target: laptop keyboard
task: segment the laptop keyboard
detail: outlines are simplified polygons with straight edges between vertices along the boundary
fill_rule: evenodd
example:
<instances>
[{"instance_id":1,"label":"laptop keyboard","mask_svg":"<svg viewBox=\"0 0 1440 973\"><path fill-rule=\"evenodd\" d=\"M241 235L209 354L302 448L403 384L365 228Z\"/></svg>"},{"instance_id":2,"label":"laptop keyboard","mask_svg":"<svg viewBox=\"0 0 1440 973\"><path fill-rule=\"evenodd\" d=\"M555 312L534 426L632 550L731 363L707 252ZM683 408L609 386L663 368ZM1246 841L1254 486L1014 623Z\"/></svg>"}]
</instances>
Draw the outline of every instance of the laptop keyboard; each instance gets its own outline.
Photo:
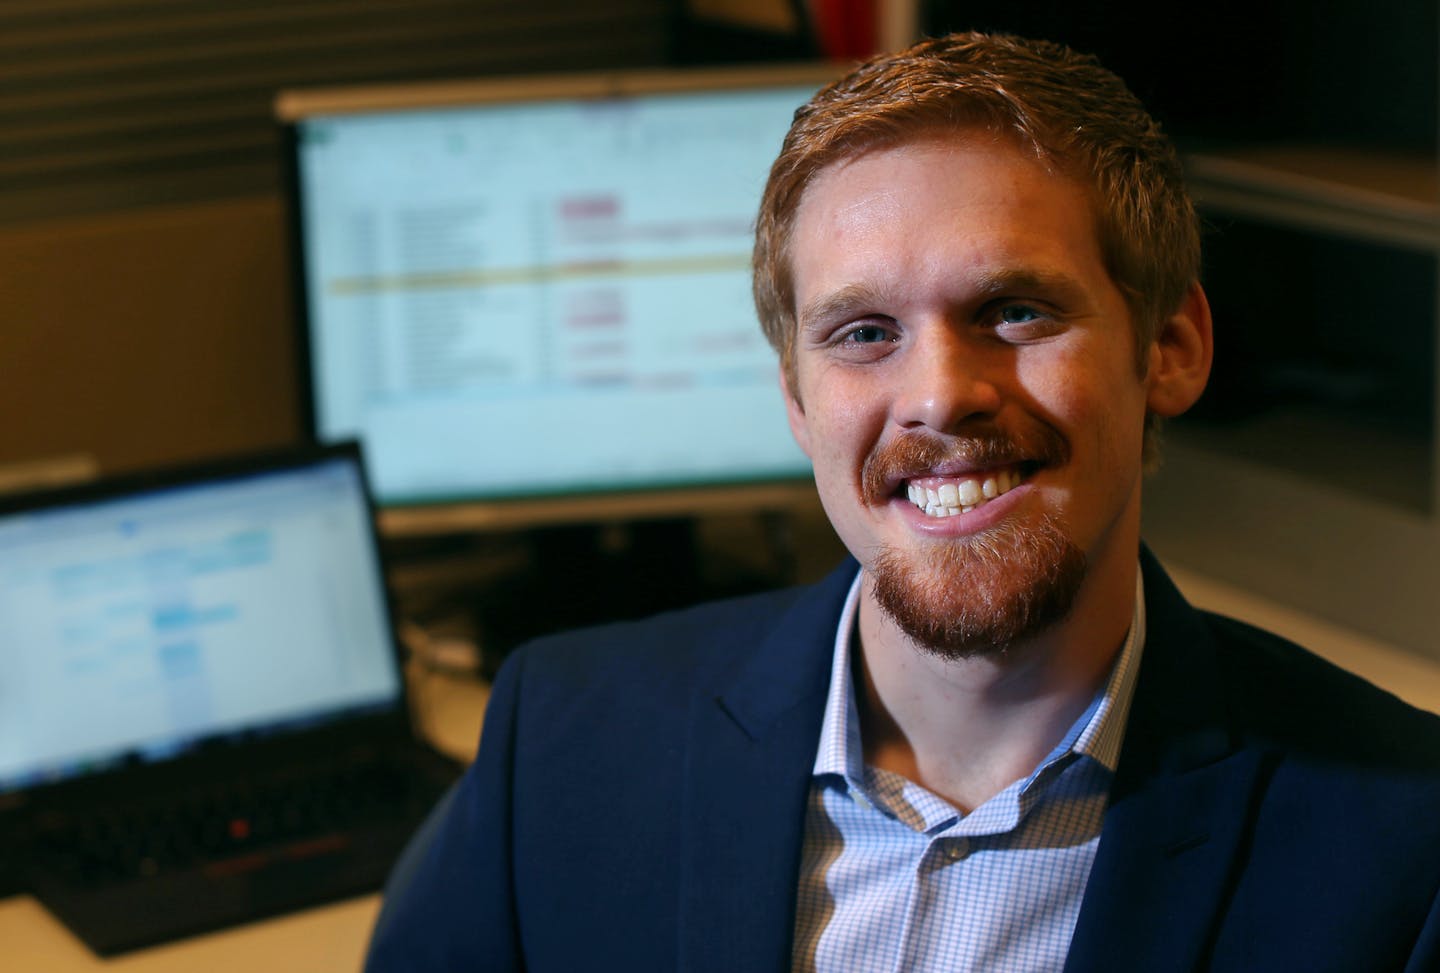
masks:
<instances>
[{"instance_id":1,"label":"laptop keyboard","mask_svg":"<svg viewBox=\"0 0 1440 973\"><path fill-rule=\"evenodd\" d=\"M439 793L401 766L388 762L354 761L318 772L279 772L261 780L222 784L140 801L130 801L42 823L37 850L55 877L85 885L132 881L202 866L217 875L263 865L280 849L289 858L330 850L346 836L368 826L407 819L418 822Z\"/></svg>"}]
</instances>

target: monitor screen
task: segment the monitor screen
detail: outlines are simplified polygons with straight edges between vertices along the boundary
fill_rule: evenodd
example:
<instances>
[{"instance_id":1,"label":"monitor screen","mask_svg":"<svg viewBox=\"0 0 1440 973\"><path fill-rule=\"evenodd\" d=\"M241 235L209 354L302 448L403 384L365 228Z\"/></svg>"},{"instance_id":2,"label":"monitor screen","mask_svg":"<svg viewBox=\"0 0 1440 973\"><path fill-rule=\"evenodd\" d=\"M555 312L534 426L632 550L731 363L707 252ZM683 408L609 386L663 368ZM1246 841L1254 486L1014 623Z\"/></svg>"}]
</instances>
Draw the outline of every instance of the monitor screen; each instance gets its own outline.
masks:
<instances>
[{"instance_id":1,"label":"monitor screen","mask_svg":"<svg viewBox=\"0 0 1440 973\"><path fill-rule=\"evenodd\" d=\"M378 500L384 506L580 495L805 479L810 467L788 432L773 353L759 329L750 294L749 258L760 191L795 110L834 72L829 68L791 66L717 71L533 78L469 83L287 93L278 110L293 138L294 212L303 299L301 315L312 432L321 441L362 438Z\"/></svg>"}]
</instances>

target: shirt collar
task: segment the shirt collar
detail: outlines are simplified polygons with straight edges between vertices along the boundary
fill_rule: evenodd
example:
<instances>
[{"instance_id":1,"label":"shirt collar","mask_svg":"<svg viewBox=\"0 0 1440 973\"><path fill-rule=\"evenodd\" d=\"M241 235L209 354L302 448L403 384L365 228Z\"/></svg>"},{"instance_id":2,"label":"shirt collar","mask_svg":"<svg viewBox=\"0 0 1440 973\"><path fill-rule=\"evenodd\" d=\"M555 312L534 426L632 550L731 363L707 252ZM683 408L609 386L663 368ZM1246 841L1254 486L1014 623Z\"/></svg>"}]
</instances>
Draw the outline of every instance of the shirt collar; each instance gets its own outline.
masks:
<instances>
[{"instance_id":1,"label":"shirt collar","mask_svg":"<svg viewBox=\"0 0 1440 973\"><path fill-rule=\"evenodd\" d=\"M863 751L860 745L858 713L852 685L850 662L850 648L857 619L860 595L864 574L863 569L857 573L845 600L836 631L829 689L813 773L817 775L834 774L856 783L863 779Z\"/></svg>"},{"instance_id":2,"label":"shirt collar","mask_svg":"<svg viewBox=\"0 0 1440 973\"><path fill-rule=\"evenodd\" d=\"M1113 773L1116 768L1145 639L1144 585L1142 572L1137 571L1134 607L1129 631L1104 686L1051 754L1040 763L1042 767L1070 752L1090 757ZM864 780L863 751L850 662L864 570L858 572L844 603L836 631L829 689L813 771L814 775L839 775L855 786Z\"/></svg>"}]
</instances>

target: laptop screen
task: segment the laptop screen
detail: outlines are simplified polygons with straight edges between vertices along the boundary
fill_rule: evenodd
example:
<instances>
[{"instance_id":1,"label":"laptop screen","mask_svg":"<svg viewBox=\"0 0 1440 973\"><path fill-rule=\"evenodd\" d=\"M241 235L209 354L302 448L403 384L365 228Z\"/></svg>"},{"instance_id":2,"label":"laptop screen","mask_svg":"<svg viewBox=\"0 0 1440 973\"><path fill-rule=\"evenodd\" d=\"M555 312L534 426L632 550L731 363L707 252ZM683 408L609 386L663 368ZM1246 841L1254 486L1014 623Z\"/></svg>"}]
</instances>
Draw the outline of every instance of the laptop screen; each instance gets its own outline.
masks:
<instances>
[{"instance_id":1,"label":"laptop screen","mask_svg":"<svg viewBox=\"0 0 1440 973\"><path fill-rule=\"evenodd\" d=\"M211 737L268 732L394 707L404 699L359 454L341 449L302 464L242 473L216 474L197 480L0 514L0 793L103 769L125 760L157 760L176 755Z\"/></svg>"}]
</instances>

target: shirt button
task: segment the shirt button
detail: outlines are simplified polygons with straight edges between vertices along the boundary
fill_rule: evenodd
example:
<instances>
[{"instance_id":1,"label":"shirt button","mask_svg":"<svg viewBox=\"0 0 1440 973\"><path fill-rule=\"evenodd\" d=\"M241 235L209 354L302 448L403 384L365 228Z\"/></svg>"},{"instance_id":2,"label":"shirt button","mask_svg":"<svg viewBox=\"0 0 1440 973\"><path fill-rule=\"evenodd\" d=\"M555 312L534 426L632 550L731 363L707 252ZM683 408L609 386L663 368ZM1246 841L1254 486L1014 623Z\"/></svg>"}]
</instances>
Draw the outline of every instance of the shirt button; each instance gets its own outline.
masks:
<instances>
[{"instance_id":1,"label":"shirt button","mask_svg":"<svg viewBox=\"0 0 1440 973\"><path fill-rule=\"evenodd\" d=\"M966 856L969 851L969 842L963 838L958 838L950 841L947 846L945 853L948 860L952 862L957 862Z\"/></svg>"}]
</instances>

